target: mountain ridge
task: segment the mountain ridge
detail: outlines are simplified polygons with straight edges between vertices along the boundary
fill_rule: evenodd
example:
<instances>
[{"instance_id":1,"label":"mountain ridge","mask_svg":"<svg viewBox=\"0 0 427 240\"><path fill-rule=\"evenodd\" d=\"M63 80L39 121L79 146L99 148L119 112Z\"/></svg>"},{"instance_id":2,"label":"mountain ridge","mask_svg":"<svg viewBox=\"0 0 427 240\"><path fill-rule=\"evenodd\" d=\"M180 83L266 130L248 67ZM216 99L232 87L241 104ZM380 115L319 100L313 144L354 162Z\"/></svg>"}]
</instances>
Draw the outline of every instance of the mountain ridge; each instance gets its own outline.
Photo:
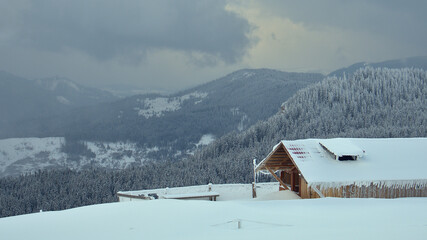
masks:
<instances>
[{"instance_id":1,"label":"mountain ridge","mask_svg":"<svg viewBox=\"0 0 427 240\"><path fill-rule=\"evenodd\" d=\"M114 101L119 99L111 93L107 91L90 87L84 86L73 81L67 78L55 76L55 77L42 78L33 80L36 84L45 89L50 91L58 97L61 97L66 100L66 104L76 107L95 105L101 103Z\"/></svg>"},{"instance_id":2,"label":"mountain ridge","mask_svg":"<svg viewBox=\"0 0 427 240\"><path fill-rule=\"evenodd\" d=\"M427 56L417 56L415 57L410 57L406 58L389 60L378 62L369 63L367 62L359 62L343 68L338 69L328 74L327 76L343 77L345 75L343 74L350 75L356 71L361 68L367 67L380 68L419 68L427 71Z\"/></svg>"},{"instance_id":3,"label":"mountain ridge","mask_svg":"<svg viewBox=\"0 0 427 240\"><path fill-rule=\"evenodd\" d=\"M145 155L135 155L138 159L177 160L192 155L194 151L203 146L207 143L232 131L240 132L257 122L266 118L278 112L282 101L290 97L298 90L321 80L324 76L320 74L290 73L267 69L243 69L207 83L171 95L151 94L137 95L121 99L117 101L72 110L58 117L47 117L38 122L18 122L15 126L16 131L7 137L66 137L65 146L69 143L80 146L74 142L88 143L117 142L129 142L136 143L140 149L158 148L158 151L150 152ZM69 147L77 151L72 156L88 155L88 150L83 147ZM140 150L135 150L129 154L136 154ZM33 155L30 157L36 161L37 158ZM8 135L3 132L2 136Z\"/></svg>"}]
</instances>

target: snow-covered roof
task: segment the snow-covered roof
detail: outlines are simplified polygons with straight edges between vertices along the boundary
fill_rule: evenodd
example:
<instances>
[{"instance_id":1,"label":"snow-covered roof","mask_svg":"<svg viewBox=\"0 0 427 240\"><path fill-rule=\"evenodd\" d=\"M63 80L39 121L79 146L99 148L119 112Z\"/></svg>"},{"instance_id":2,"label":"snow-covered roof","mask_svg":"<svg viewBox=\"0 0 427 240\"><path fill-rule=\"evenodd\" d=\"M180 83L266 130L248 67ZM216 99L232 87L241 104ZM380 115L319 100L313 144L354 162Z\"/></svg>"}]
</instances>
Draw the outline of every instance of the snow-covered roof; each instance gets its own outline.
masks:
<instances>
[{"instance_id":1,"label":"snow-covered roof","mask_svg":"<svg viewBox=\"0 0 427 240\"><path fill-rule=\"evenodd\" d=\"M252 184L209 184L207 185L202 185L182 187L166 188L154 189L131 191L122 191L118 192L118 195L138 196L148 196L155 193L160 198L166 199L173 198L184 198L187 196L205 196L209 197L210 195L217 194L219 195L216 200L221 201L248 199L252 199ZM257 196L263 196L275 192L279 189L279 184L276 182L271 182L267 183L257 183ZM122 201L126 201L126 197L124 197ZM210 187L211 191L208 191Z\"/></svg>"},{"instance_id":2,"label":"snow-covered roof","mask_svg":"<svg viewBox=\"0 0 427 240\"><path fill-rule=\"evenodd\" d=\"M325 148L330 152L337 157L348 156L353 156L362 157L364 152L361 148L355 145L348 139L335 138L333 139L325 139L319 140L319 144Z\"/></svg>"},{"instance_id":3,"label":"snow-covered roof","mask_svg":"<svg viewBox=\"0 0 427 240\"><path fill-rule=\"evenodd\" d=\"M343 139L338 138L336 139L310 139L290 141L281 141L295 164L309 185L334 186L341 186L351 184L355 184L360 186L373 184L380 185L408 185L427 184L427 138L391 138L385 139L375 138L349 138ZM328 151L338 154L354 154L360 157L355 161L337 161ZM256 166L259 171L269 157ZM280 147L280 142L269 155L269 156ZM321 142L326 148L322 147Z\"/></svg>"}]
</instances>

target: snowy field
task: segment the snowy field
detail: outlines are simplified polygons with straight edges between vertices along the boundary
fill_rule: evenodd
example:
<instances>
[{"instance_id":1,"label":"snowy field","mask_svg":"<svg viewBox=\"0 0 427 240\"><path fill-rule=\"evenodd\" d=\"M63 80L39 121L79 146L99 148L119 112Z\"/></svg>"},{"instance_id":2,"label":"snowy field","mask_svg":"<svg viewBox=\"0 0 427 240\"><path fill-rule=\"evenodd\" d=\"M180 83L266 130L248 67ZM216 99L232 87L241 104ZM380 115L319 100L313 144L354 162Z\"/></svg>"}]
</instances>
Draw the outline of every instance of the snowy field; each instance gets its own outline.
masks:
<instances>
[{"instance_id":1,"label":"snowy field","mask_svg":"<svg viewBox=\"0 0 427 240\"><path fill-rule=\"evenodd\" d=\"M65 142L64 138L60 137L48 137L46 138L18 138L0 139L0 177L11 176L18 176L22 174L34 172L40 169L52 169L65 168L79 170L89 167L97 167L111 169L123 169L130 165L141 165L145 161L153 158L150 154L163 150L158 147L144 148L146 147L138 147L137 143L127 142L100 142L84 141L89 151L93 153L93 157L81 156L77 159L69 158L66 153L61 151L61 147ZM195 142L194 149L208 144L215 140L215 136L211 134L204 134L197 144ZM183 153L178 151L176 155L178 156ZM189 149L188 153L192 153Z\"/></svg>"},{"instance_id":2,"label":"snowy field","mask_svg":"<svg viewBox=\"0 0 427 240\"><path fill-rule=\"evenodd\" d=\"M122 169L131 164L140 164L145 161L147 154L160 150L157 148L138 148L136 143L122 142L86 142L88 149L94 154L94 158L81 157L79 161L73 160L69 160L66 154L61 151L61 145L65 142L64 138L58 137L50 137L46 138L13 138L0 140L0 177L9 176L16 176L25 173L33 172L39 169L56 168L82 169L88 166L95 166L112 169Z\"/></svg>"},{"instance_id":3,"label":"snowy field","mask_svg":"<svg viewBox=\"0 0 427 240\"><path fill-rule=\"evenodd\" d=\"M136 196L148 196L154 193L160 197L158 198L167 198L173 196L186 195L190 196L196 194L207 193L211 191L219 194L215 201L224 201L237 200L252 199L252 184L209 184L207 185L201 185L181 187L169 188L151 189L147 190L127 191L120 191L119 193L127 195ZM256 188L256 192L259 197L269 197L269 195L278 191L279 187L279 182L269 182L267 183L257 183ZM119 197L119 201L134 201L139 199L130 198L124 197Z\"/></svg>"},{"instance_id":4,"label":"snowy field","mask_svg":"<svg viewBox=\"0 0 427 240\"><path fill-rule=\"evenodd\" d=\"M5 218L0 218L0 230L2 239L14 240L41 239L46 240L55 239L100 239L104 240L109 239L243 239L378 239L426 239L427 233L427 198L375 199L349 199L323 198L325 199L259 201L247 200L218 202L190 200L165 200L124 202L96 205L55 212L45 212ZM237 227L240 220L240 229Z\"/></svg>"},{"instance_id":5,"label":"snowy field","mask_svg":"<svg viewBox=\"0 0 427 240\"><path fill-rule=\"evenodd\" d=\"M202 102L204 98L208 97L208 93L200 92L194 91L196 92L191 93L178 97L173 97L169 98L167 97L161 97L150 99L151 98L140 99L136 100L141 104L141 107L136 107L133 109L137 111L138 115L143 116L147 119L154 117L159 117L163 116L167 112L172 112L181 109L183 103L191 99L196 100L193 104L198 104Z\"/></svg>"}]
</instances>

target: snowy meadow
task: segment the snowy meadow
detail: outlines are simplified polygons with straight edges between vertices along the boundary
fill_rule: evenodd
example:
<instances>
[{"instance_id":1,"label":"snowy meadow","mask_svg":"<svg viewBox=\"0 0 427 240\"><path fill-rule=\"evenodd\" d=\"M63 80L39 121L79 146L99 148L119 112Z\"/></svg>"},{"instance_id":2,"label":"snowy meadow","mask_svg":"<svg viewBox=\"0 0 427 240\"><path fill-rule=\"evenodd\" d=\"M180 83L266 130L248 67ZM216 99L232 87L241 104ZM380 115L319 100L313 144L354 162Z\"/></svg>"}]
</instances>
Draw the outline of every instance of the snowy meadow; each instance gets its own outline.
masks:
<instances>
[{"instance_id":1,"label":"snowy meadow","mask_svg":"<svg viewBox=\"0 0 427 240\"><path fill-rule=\"evenodd\" d=\"M4 218L0 218L0 231L5 239L13 240L28 239L104 239L249 239L282 238L293 239L423 239L427 236L427 198L375 199L347 199L325 198L306 200L280 200L260 201L246 200L217 202L194 200L160 200L123 202L95 205L60 211L44 212Z\"/></svg>"}]
</instances>

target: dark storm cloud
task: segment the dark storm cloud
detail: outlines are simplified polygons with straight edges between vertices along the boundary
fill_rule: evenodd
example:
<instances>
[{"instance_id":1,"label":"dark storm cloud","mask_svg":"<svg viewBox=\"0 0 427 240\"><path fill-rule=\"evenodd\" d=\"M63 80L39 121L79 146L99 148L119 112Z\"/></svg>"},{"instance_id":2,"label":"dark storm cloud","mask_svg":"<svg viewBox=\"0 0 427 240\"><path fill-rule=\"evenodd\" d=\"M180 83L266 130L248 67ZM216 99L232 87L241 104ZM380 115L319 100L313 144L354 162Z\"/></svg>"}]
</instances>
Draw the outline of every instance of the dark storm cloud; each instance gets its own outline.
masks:
<instances>
[{"instance_id":1,"label":"dark storm cloud","mask_svg":"<svg viewBox=\"0 0 427 240\"><path fill-rule=\"evenodd\" d=\"M57 52L69 50L77 50L102 60L120 57L133 59L142 57L152 49L169 49L200 54L219 59L227 63L233 63L241 59L252 41L247 37L252 28L247 21L224 9L226 2L214 0L209 1L171 0L129 0L125 1L105 0L36 0L17 5L12 2L7 9L0 10L9 12L9 20L13 14L13 20L11 27L4 23L0 27L10 29L13 34L9 39L25 46Z\"/></svg>"},{"instance_id":2,"label":"dark storm cloud","mask_svg":"<svg viewBox=\"0 0 427 240\"><path fill-rule=\"evenodd\" d=\"M427 39L427 31L425 31L427 20L427 14L425 14L427 7L427 1L423 0L412 0L408 1L394 0L360 0L356 1L326 0L321 1L315 0L296 1L288 0L269 0L262 4L271 10L275 14L289 18L294 21L303 23L308 27L312 27L317 28L323 26L330 26L352 31L367 32L393 39L404 44L413 44L424 50L423 54L427 54L425 46Z\"/></svg>"}]
</instances>

